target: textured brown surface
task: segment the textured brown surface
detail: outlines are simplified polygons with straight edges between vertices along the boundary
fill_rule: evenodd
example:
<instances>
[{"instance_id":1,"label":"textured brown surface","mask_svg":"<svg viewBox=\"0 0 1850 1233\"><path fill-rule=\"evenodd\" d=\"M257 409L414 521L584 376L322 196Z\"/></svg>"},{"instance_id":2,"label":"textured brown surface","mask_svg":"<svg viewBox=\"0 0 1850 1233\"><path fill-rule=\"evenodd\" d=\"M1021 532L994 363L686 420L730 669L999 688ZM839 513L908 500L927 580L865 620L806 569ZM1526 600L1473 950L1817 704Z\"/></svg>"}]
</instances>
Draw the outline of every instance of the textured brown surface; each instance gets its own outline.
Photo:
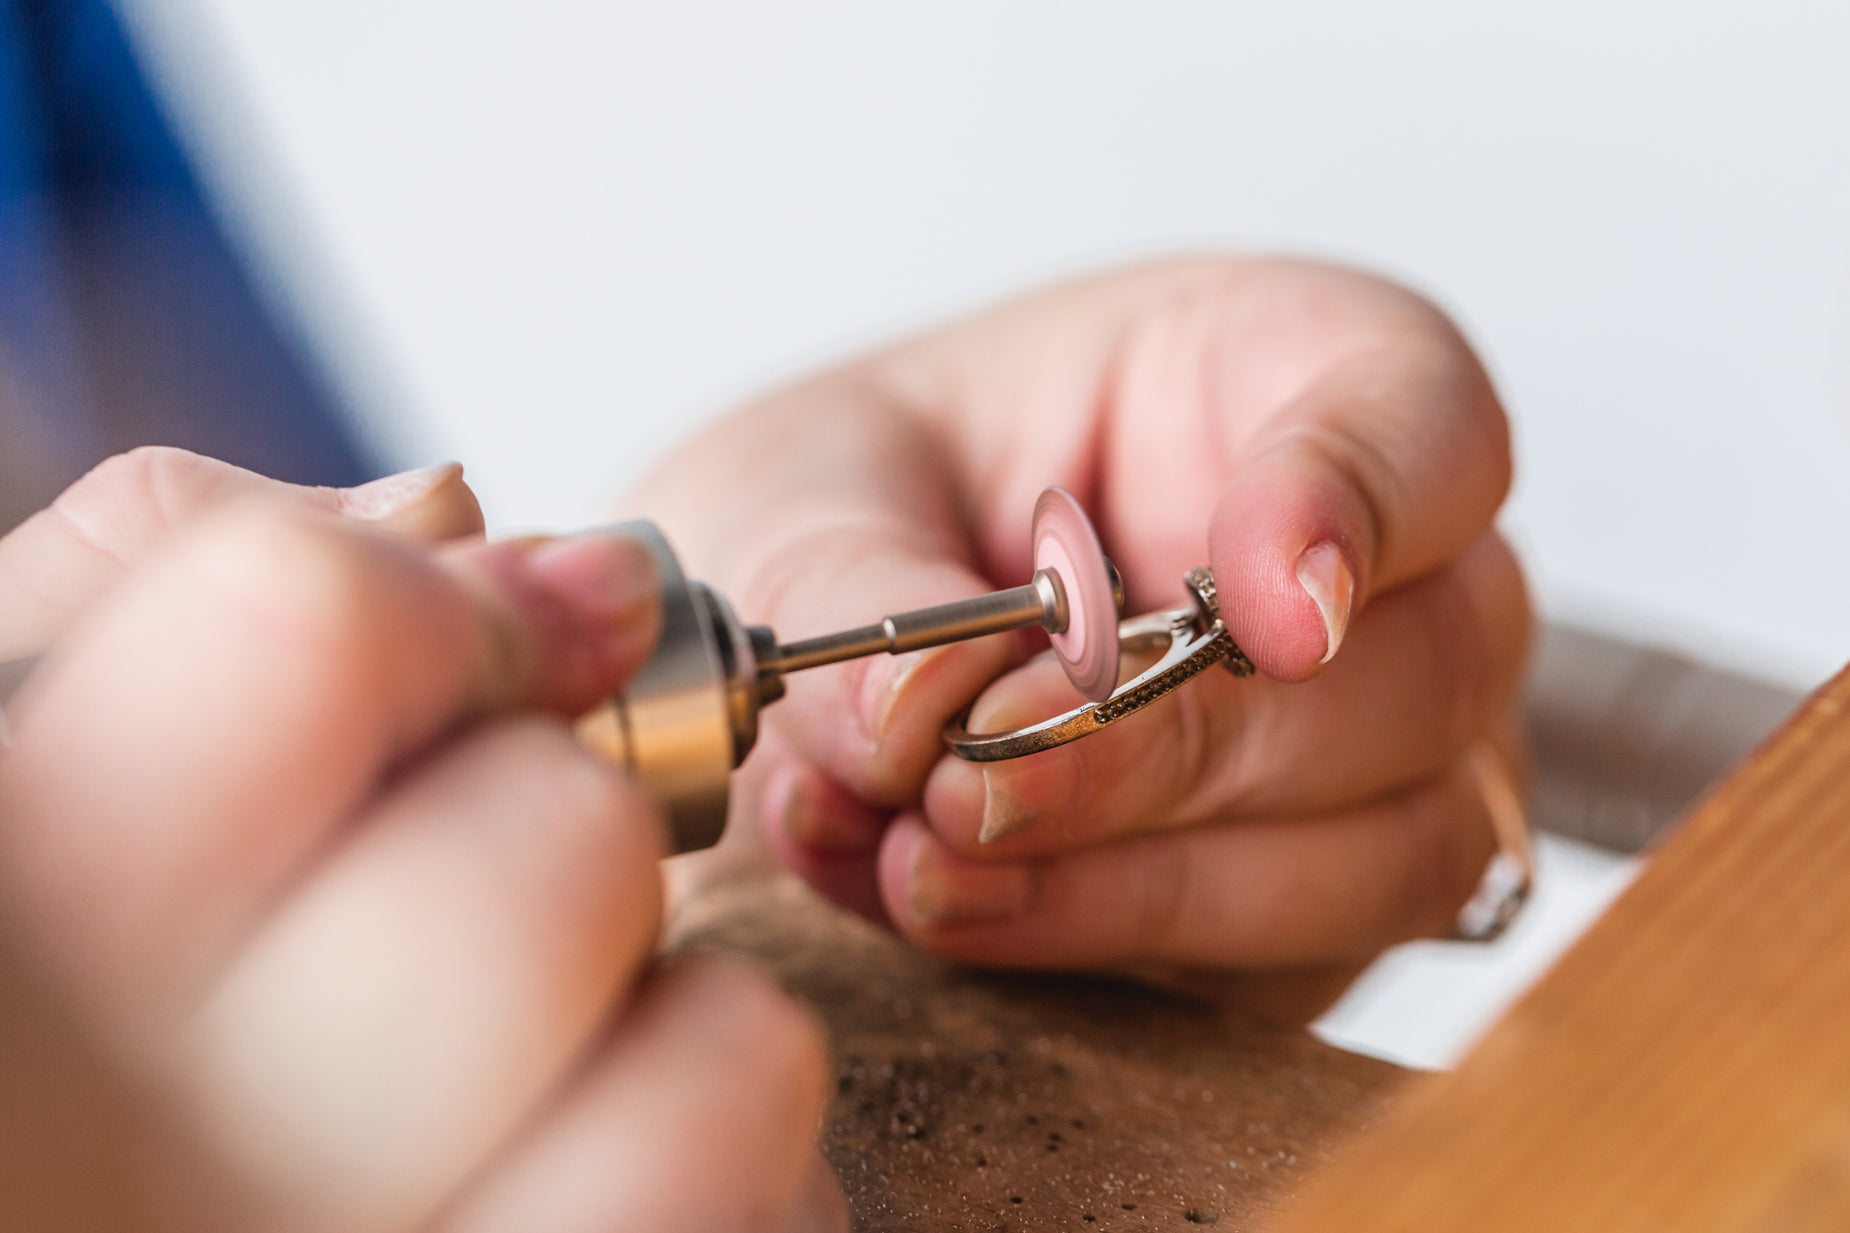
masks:
<instances>
[{"instance_id":1,"label":"textured brown surface","mask_svg":"<svg viewBox=\"0 0 1850 1233\"><path fill-rule=\"evenodd\" d=\"M1850 1229L1850 671L1821 690L1778 734L1691 813L1635 885L1451 1075L1420 1086L1282 1224L1299 1233L1472 1233L1594 1229L1615 1233L1805 1233Z\"/></svg>"},{"instance_id":2,"label":"textured brown surface","mask_svg":"<svg viewBox=\"0 0 1850 1233\"><path fill-rule=\"evenodd\" d=\"M745 951L770 963L792 990L815 1006L829 1025L838 1071L825 1151L842 1177L860 1233L958 1233L974 1231L1191 1229L1212 1223L1220 1233L1252 1228L1324 1160L1330 1140L1362 1127L1406 1072L1324 1046L1303 1032L1271 1027L1128 985L976 972L937 963L874 928L836 914L787 881L751 874L709 885L676 915L675 945Z\"/></svg>"}]
</instances>

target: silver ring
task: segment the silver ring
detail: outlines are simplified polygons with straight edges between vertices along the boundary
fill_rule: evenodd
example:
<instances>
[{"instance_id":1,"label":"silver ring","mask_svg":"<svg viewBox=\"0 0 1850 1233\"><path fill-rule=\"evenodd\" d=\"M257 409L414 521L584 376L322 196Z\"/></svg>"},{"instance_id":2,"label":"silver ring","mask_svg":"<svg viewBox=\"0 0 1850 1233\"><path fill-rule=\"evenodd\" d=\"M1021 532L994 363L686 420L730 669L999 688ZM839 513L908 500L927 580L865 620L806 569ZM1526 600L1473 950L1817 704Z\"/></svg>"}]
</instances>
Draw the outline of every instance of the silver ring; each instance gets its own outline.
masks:
<instances>
[{"instance_id":1,"label":"silver ring","mask_svg":"<svg viewBox=\"0 0 1850 1233\"><path fill-rule=\"evenodd\" d=\"M1155 664L1119 687L1102 702L1088 703L1045 721L1006 732L972 733L967 729L969 708L949 721L944 730L945 743L956 756L972 762L994 762L1022 757L1078 740L1149 706L1216 663L1223 663L1237 676L1252 675L1253 667L1236 645L1220 617L1213 580L1207 569L1192 569L1186 579L1194 605L1131 619L1119 624L1120 652L1164 651Z\"/></svg>"},{"instance_id":2,"label":"silver ring","mask_svg":"<svg viewBox=\"0 0 1850 1233\"><path fill-rule=\"evenodd\" d=\"M1494 941L1506 932L1530 898L1534 887L1535 873L1531 836L1521 795L1504 762L1487 740L1470 749L1466 765L1492 822L1498 849L1487 865L1470 900L1460 910L1454 923L1455 940L1484 943Z\"/></svg>"}]
</instances>

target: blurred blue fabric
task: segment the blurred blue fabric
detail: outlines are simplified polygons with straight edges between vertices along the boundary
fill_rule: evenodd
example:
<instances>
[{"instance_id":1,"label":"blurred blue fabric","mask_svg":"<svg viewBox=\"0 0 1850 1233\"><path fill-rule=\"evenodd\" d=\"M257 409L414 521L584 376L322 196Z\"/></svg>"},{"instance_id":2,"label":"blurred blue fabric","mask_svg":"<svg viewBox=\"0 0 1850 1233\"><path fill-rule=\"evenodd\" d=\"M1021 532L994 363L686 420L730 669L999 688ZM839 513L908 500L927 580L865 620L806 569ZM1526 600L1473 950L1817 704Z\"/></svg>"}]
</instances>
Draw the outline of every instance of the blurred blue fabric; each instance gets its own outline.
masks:
<instances>
[{"instance_id":1,"label":"blurred blue fabric","mask_svg":"<svg viewBox=\"0 0 1850 1233\"><path fill-rule=\"evenodd\" d=\"M346 427L351 422L296 333L274 317L227 238L108 0L0 0L0 369L10 378L28 436L59 488L108 454L143 443L170 444L204 452L277 477L310 483L351 484L378 473Z\"/></svg>"}]
</instances>

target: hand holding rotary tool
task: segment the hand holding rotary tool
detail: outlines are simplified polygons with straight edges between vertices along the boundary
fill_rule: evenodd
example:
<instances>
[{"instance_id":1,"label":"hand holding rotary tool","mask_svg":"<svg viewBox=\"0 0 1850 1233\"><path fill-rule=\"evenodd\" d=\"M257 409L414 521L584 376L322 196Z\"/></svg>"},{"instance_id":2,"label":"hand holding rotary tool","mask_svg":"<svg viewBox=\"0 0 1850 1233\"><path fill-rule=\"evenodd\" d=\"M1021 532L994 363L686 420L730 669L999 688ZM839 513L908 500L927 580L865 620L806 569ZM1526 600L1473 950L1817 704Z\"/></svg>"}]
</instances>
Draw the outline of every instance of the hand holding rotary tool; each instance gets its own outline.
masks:
<instances>
[{"instance_id":1,"label":"hand holding rotary tool","mask_svg":"<svg viewBox=\"0 0 1850 1233\"><path fill-rule=\"evenodd\" d=\"M1045 490L1036 502L1030 535L1036 572L1023 586L883 617L878 623L780 645L769 626L743 626L728 602L705 584L687 579L661 531L644 521L617 529L642 541L655 556L663 587L664 622L656 649L621 694L580 723L581 736L650 785L668 810L673 849L680 853L713 845L724 831L729 801L729 776L756 743L759 709L784 696L786 674L879 654L901 654L1031 627L1047 631L1057 661L1087 704L1054 718L1009 732L971 733L959 718L946 726L946 742L956 756L983 763L1025 756L1078 739L1145 707L1217 661L1243 677L1254 670L1221 623L1212 578L1204 568L1187 576L1191 606L1121 626L1122 584L1077 499L1058 486ZM1119 689L1120 653L1153 647L1163 650L1156 663Z\"/></svg>"},{"instance_id":2,"label":"hand holding rotary tool","mask_svg":"<svg viewBox=\"0 0 1850 1233\"><path fill-rule=\"evenodd\" d=\"M1006 966L1108 969L1197 983L1282 1014L1307 1013L1382 947L1411 936L1452 932L1498 847L1515 758L1510 719L1530 616L1519 570L1491 524L1509 480L1508 430L1490 383L1458 332L1425 301L1354 271L1284 260L1203 260L1139 268L1043 293L847 364L753 403L691 441L634 494L631 507L663 528L693 574L783 640L871 623L840 643L866 651L900 645L881 620L996 591L1015 592L1047 568L1067 590L1097 549L1068 537L1072 575L1027 531L1042 490L1058 484L1082 502L1122 580L1123 608L1056 633L1038 599L1018 613L1055 641L1054 656L1034 656L1036 634L974 638L777 674L788 695L758 714L755 746L732 779L732 825L830 897L953 959ZM1129 642L1118 699L1101 702L1074 644L1106 654ZM1211 667L1168 689L1215 653L1215 621L1258 670L1247 680ZM1512 896L1500 893L1472 912L1468 933L1494 930ZM1149 659L1173 654L1154 680L1137 681ZM761 656L779 643L734 644Z\"/></svg>"}]
</instances>

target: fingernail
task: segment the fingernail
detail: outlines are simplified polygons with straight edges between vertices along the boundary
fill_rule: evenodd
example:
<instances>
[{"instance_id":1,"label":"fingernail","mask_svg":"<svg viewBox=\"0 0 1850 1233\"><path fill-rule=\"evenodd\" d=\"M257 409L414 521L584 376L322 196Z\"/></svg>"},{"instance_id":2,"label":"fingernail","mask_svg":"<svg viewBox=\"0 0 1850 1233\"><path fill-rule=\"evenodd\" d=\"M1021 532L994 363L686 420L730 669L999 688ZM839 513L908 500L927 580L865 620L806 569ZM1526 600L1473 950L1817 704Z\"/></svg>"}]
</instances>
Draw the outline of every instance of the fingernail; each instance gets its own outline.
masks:
<instances>
[{"instance_id":1,"label":"fingernail","mask_svg":"<svg viewBox=\"0 0 1850 1233\"><path fill-rule=\"evenodd\" d=\"M537 547L528 559L529 570L549 590L586 615L608 620L632 615L654 600L658 584L653 561L646 547L634 539L618 535L590 534L553 540Z\"/></svg>"},{"instance_id":2,"label":"fingernail","mask_svg":"<svg viewBox=\"0 0 1850 1233\"><path fill-rule=\"evenodd\" d=\"M931 838L920 838L908 866L907 901L912 917L919 923L936 926L993 922L1016 917L1027 909L1033 890L1031 869L1019 864L988 864L960 859Z\"/></svg>"},{"instance_id":3,"label":"fingernail","mask_svg":"<svg viewBox=\"0 0 1850 1233\"><path fill-rule=\"evenodd\" d=\"M452 461L390 475L340 491L341 511L352 517L368 520L384 519L416 503L442 484L461 475L463 469L460 463Z\"/></svg>"},{"instance_id":4,"label":"fingernail","mask_svg":"<svg viewBox=\"0 0 1850 1233\"><path fill-rule=\"evenodd\" d=\"M876 741L883 740L899 707L900 698L921 669L948 648L940 647L890 657L884 665L870 668L868 690L872 695L872 717L871 734Z\"/></svg>"},{"instance_id":5,"label":"fingernail","mask_svg":"<svg viewBox=\"0 0 1850 1233\"><path fill-rule=\"evenodd\" d=\"M603 630L611 656L624 658L645 653L656 636L659 578L652 555L644 545L629 537L610 534L591 534L554 540L536 547L527 558L526 567L533 580L570 608L577 617Z\"/></svg>"},{"instance_id":6,"label":"fingernail","mask_svg":"<svg viewBox=\"0 0 1850 1233\"><path fill-rule=\"evenodd\" d=\"M1024 805L1019 799L996 785L990 772L986 768L983 773L984 791L984 810L978 837L979 844L989 844L1025 829L1037 819L1038 813Z\"/></svg>"},{"instance_id":7,"label":"fingernail","mask_svg":"<svg viewBox=\"0 0 1850 1233\"><path fill-rule=\"evenodd\" d=\"M1351 611L1354 582L1349 566L1334 543L1322 541L1305 550L1298 561L1295 573L1301 585L1318 608L1326 628L1326 651L1319 662L1326 663L1336 654L1344 638Z\"/></svg>"}]
</instances>

